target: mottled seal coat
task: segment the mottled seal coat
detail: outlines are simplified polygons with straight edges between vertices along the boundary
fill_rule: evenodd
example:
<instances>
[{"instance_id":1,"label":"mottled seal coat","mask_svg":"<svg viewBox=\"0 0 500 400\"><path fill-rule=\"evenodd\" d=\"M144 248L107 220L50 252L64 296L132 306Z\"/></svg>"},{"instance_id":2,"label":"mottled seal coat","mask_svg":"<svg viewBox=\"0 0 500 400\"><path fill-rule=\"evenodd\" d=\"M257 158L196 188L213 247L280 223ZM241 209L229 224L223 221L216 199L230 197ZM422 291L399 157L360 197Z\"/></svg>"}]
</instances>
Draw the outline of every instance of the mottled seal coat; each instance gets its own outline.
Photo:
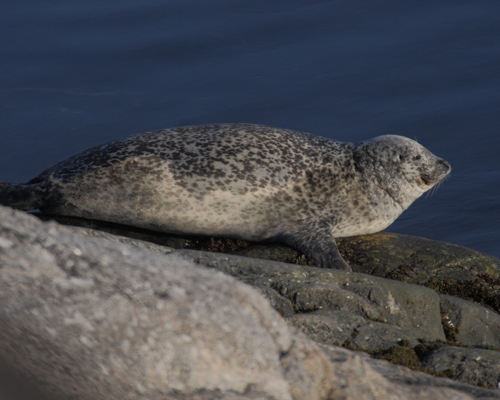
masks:
<instances>
[{"instance_id":1,"label":"mottled seal coat","mask_svg":"<svg viewBox=\"0 0 500 400\"><path fill-rule=\"evenodd\" d=\"M387 227L416 199L450 173L450 165L410 139L392 135L382 136L360 143L344 143L301 132L249 124L221 124L176 128L144 133L113 141L84 151L53 166L23 185L0 183L0 203L24 210L35 209L50 213L91 218L173 233L222 236L257 241L272 239L283 241L311 255L318 266L351 270L338 251L334 238L377 232Z\"/></svg>"}]
</instances>

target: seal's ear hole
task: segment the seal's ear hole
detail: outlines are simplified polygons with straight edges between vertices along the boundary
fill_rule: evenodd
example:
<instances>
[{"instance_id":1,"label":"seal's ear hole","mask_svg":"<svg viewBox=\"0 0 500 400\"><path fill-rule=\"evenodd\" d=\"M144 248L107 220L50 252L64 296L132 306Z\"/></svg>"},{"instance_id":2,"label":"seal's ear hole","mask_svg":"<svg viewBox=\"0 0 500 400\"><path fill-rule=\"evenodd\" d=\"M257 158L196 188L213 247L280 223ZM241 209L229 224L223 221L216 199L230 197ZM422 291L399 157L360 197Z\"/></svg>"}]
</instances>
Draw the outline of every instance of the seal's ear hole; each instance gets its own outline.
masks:
<instances>
[{"instance_id":1,"label":"seal's ear hole","mask_svg":"<svg viewBox=\"0 0 500 400\"><path fill-rule=\"evenodd\" d=\"M404 161L405 157L404 156L400 154L401 155L398 155L399 162L400 161Z\"/></svg>"}]
</instances>

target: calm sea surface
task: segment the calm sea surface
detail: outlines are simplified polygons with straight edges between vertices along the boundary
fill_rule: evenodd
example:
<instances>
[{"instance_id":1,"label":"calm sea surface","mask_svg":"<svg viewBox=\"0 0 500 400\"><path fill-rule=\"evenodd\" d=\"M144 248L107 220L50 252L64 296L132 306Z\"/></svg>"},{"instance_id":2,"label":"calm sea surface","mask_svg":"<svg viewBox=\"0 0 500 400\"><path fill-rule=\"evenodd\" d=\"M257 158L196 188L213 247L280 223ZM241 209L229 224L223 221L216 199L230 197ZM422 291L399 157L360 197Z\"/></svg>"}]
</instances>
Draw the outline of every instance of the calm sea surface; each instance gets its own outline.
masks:
<instances>
[{"instance_id":1,"label":"calm sea surface","mask_svg":"<svg viewBox=\"0 0 500 400\"><path fill-rule=\"evenodd\" d=\"M400 134L417 140L453 166L452 174L436 192L415 202L388 230L455 243L500 256L500 0L402 2L398 1L363 1L226 0L198 1L181 0L103 1L20 1L3 2L0 24L0 181L26 181L48 166L91 146L137 132L182 125L221 122L251 122L310 132L343 141L359 141L383 134Z\"/></svg>"}]
</instances>

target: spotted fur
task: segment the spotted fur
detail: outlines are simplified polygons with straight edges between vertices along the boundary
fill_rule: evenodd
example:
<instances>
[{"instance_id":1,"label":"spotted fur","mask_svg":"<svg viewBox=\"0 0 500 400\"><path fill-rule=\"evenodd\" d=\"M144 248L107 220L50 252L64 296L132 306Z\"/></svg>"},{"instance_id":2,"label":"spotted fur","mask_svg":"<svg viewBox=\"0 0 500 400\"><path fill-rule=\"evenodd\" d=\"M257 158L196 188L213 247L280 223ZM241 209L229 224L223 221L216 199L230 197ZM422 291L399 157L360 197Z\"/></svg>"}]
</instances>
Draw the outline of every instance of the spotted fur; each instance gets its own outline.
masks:
<instances>
[{"instance_id":1,"label":"spotted fur","mask_svg":"<svg viewBox=\"0 0 500 400\"><path fill-rule=\"evenodd\" d=\"M449 173L449 165L412 140L398 136L383 136L361 143L344 143L305 133L244 123L184 127L149 132L120 139L86 150L55 165L23 185L0 183L0 203L22 209L38 208L46 212L111 221L165 232L224 236L256 241L271 239L284 241L312 255L318 266L350 270L338 252L334 237L373 233L386 228L417 198Z\"/></svg>"}]
</instances>

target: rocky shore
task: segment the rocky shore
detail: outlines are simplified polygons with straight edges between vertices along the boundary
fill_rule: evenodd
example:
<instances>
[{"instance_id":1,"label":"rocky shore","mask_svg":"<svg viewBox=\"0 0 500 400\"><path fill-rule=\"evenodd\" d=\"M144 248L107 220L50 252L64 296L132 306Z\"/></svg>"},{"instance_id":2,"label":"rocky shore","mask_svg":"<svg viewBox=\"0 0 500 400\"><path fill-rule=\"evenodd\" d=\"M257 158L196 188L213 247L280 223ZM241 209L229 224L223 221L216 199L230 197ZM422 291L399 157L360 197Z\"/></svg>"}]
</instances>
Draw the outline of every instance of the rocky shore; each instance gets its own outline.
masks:
<instances>
[{"instance_id":1,"label":"rocky shore","mask_svg":"<svg viewBox=\"0 0 500 400\"><path fill-rule=\"evenodd\" d=\"M0 206L0 399L377 399L500 399L500 259L462 247L408 236L384 233L338 240L341 253L353 268L354 273L315 268L311 260L286 246L207 238L190 238L159 234L100 222L58 217L58 222L74 226L67 227Z\"/></svg>"}]
</instances>

